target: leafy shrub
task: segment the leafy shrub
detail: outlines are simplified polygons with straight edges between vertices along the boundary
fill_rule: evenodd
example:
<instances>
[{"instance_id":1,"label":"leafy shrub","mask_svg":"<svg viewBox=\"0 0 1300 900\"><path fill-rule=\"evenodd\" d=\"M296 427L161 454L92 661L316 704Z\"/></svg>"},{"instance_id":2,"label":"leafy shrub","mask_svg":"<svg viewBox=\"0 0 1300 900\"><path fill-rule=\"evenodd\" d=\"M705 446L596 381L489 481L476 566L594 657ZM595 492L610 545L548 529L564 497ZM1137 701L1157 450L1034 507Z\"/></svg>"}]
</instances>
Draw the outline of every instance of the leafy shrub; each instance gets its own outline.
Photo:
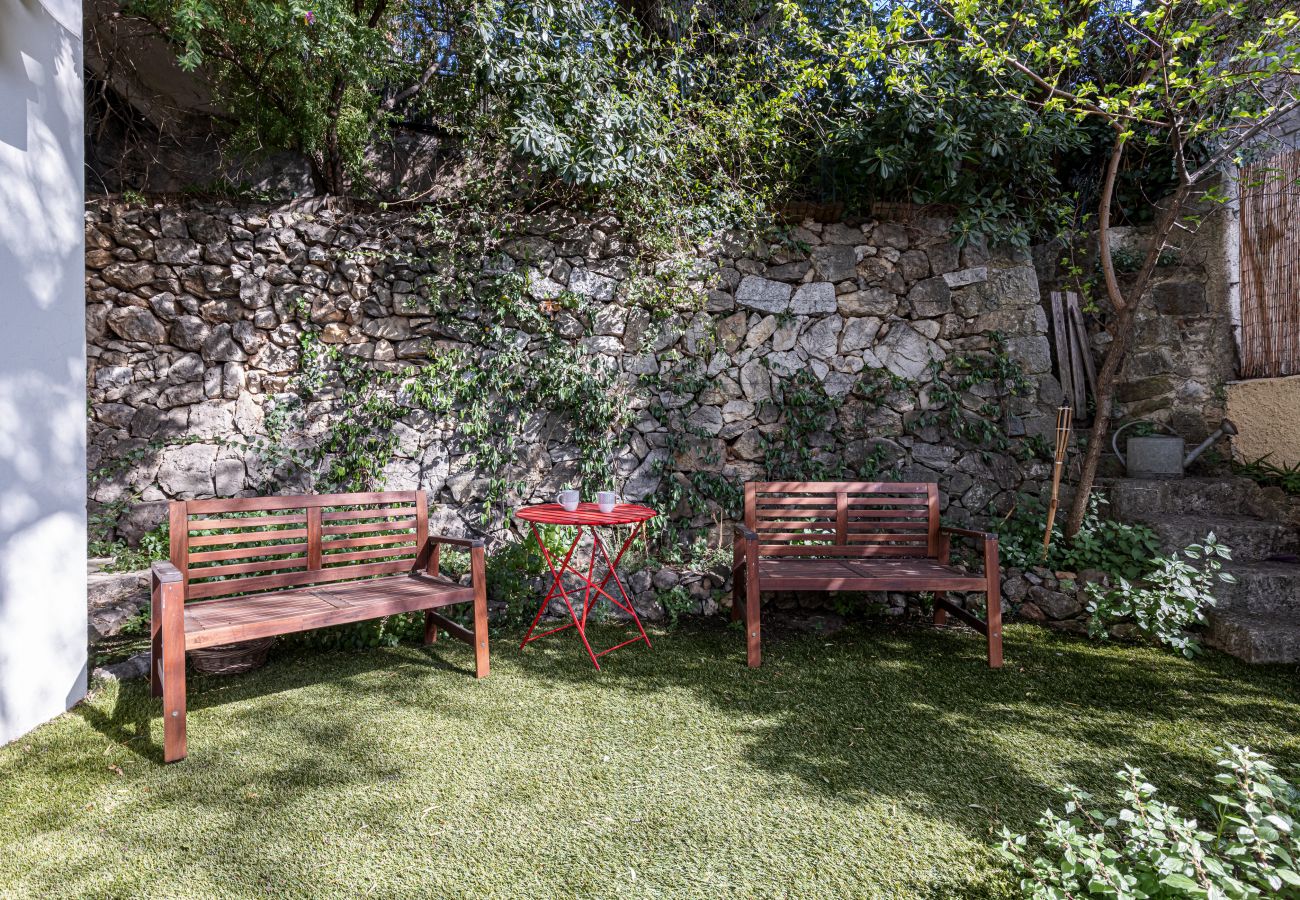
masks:
<instances>
[{"instance_id":1,"label":"leafy shrub","mask_svg":"<svg viewBox=\"0 0 1300 900\"><path fill-rule=\"evenodd\" d=\"M1034 498L1020 497L1014 513L998 525L1001 560L1007 566L1022 568L1042 566L1055 570L1076 571L1096 569L1116 577L1136 579L1151 569L1153 559L1159 550L1159 541L1154 531L1147 526L1128 524L1100 517L1100 507L1107 501L1098 493L1093 493L1082 527L1072 540L1067 540L1058 521L1053 530L1053 538L1046 559L1042 553L1042 540L1046 519L1044 506Z\"/></svg>"},{"instance_id":2,"label":"leafy shrub","mask_svg":"<svg viewBox=\"0 0 1300 900\"><path fill-rule=\"evenodd\" d=\"M1123 807L1113 815L1096 810L1088 793L1069 785L1063 816L1049 810L1038 822L1043 853L1029 860L1027 836L1003 831L1002 852L1019 876L1024 897L1058 900L1088 895L1121 898L1300 898L1296 861L1300 845L1295 819L1300 810L1300 793L1259 754L1234 746L1227 750L1215 780L1224 787L1202 804L1208 818L1205 827L1170 804L1153 799L1156 791L1137 768L1127 767L1116 775L1123 786L1117 793Z\"/></svg>"},{"instance_id":3,"label":"leafy shrub","mask_svg":"<svg viewBox=\"0 0 1300 900\"><path fill-rule=\"evenodd\" d=\"M1090 618L1089 631L1093 637L1106 638L1109 626L1118 622L1131 622L1143 633L1189 657L1199 650L1198 644L1185 630L1193 624L1205 622L1204 610L1217 602L1210 591L1217 580L1230 583L1236 580L1229 573L1223 572L1219 559L1231 559L1230 549L1218 543L1212 531L1201 545L1193 544L1183 550L1181 554L1191 560L1202 561L1200 567L1187 562L1176 554L1156 559L1154 568L1137 585L1121 577L1117 587L1107 591L1094 584L1088 585Z\"/></svg>"},{"instance_id":4,"label":"leafy shrub","mask_svg":"<svg viewBox=\"0 0 1300 900\"><path fill-rule=\"evenodd\" d=\"M1269 461L1270 453L1258 459L1245 463L1232 463L1232 470L1237 474L1248 478L1265 487L1279 487L1288 494L1300 495L1300 461L1293 465L1276 464Z\"/></svg>"},{"instance_id":5,"label":"leafy shrub","mask_svg":"<svg viewBox=\"0 0 1300 900\"><path fill-rule=\"evenodd\" d=\"M133 548L121 540L111 541L92 541L87 551L93 556L111 556L114 560L102 568L103 572L129 572L147 568L154 562L168 559L170 552L169 526L167 522L163 522L141 536L138 546Z\"/></svg>"}]
</instances>

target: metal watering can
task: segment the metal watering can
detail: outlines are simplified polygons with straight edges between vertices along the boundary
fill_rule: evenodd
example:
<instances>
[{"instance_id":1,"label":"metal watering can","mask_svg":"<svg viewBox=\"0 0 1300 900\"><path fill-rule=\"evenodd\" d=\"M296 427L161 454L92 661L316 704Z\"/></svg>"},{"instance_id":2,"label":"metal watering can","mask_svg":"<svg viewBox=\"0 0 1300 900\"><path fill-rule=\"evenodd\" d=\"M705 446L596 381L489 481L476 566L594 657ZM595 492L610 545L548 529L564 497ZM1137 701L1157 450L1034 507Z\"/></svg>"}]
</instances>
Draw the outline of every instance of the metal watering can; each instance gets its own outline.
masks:
<instances>
[{"instance_id":1,"label":"metal watering can","mask_svg":"<svg viewBox=\"0 0 1300 900\"><path fill-rule=\"evenodd\" d=\"M1131 478L1178 478L1183 476L1185 468L1223 436L1238 434L1235 424L1225 418L1217 430L1192 451L1184 456L1186 446L1183 438L1173 434L1154 434L1138 436L1129 439L1127 443L1128 458L1118 449L1119 434L1126 429L1143 421L1137 420L1127 423L1115 431L1112 440L1112 448L1115 454L1126 467L1127 476Z\"/></svg>"}]
</instances>

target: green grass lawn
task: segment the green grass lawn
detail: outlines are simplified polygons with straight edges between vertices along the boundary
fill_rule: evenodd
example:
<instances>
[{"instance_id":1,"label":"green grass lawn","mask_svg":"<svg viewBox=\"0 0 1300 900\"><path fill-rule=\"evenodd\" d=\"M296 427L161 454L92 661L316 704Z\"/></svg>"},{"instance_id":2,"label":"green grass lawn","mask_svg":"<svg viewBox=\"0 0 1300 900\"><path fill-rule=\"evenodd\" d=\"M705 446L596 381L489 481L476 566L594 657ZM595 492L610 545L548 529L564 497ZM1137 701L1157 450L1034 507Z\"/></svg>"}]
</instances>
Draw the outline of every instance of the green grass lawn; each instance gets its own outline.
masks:
<instances>
[{"instance_id":1,"label":"green grass lawn","mask_svg":"<svg viewBox=\"0 0 1300 900\"><path fill-rule=\"evenodd\" d=\"M522 651L503 638L495 642L492 677L474 681L470 649L454 641L365 652L282 653L257 674L190 680L189 760L161 765L161 713L142 682L100 687L77 709L0 751L0 897L978 897L1007 895L1011 887L994 853L1000 828L1026 831L1067 780L1109 794L1113 773L1125 760L1141 765L1166 796L1191 804L1209 785L1219 744L1248 743L1283 763L1300 762L1300 688L1294 668L1249 669L1219 655L1190 662L1153 649L1095 645L1022 626L1007 629L1007 668L988 671L981 641L971 632L881 625L824 636L772 634L763 669L745 669L741 635L709 622L654 636L656 646L623 648L596 674L571 634L556 635Z\"/></svg>"}]
</instances>

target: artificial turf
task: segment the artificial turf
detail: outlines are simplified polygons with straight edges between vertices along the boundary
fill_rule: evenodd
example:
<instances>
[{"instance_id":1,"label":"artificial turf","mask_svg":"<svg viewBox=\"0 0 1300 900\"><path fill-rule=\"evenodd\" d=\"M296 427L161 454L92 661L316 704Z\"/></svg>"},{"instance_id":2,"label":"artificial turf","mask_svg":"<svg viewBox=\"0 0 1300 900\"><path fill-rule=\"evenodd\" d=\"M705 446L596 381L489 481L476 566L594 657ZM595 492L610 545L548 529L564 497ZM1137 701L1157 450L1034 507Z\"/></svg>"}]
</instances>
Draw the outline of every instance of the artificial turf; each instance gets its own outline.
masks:
<instances>
[{"instance_id":1,"label":"artificial turf","mask_svg":"<svg viewBox=\"0 0 1300 900\"><path fill-rule=\"evenodd\" d=\"M189 759L162 766L160 709L142 682L102 685L78 708L0 751L0 897L987 897L1013 892L995 850L1001 827L1027 831L1067 780L1107 794L1122 762L1139 764L1164 795L1190 805L1209 788L1218 744L1247 743L1282 763L1300 763L1300 688L1294 667L1251 669L1216 654L1191 662L1148 647L1101 646L1019 625L1006 629L1007 667L990 672L978 637L958 629L870 626L824 636L772 633L761 670L744 667L741 635L716 623L696 623L611 655L598 675L568 633L520 649L505 639L495 642L491 678L474 681L470 649L454 641L361 652L284 652L256 674L190 679Z\"/></svg>"}]
</instances>

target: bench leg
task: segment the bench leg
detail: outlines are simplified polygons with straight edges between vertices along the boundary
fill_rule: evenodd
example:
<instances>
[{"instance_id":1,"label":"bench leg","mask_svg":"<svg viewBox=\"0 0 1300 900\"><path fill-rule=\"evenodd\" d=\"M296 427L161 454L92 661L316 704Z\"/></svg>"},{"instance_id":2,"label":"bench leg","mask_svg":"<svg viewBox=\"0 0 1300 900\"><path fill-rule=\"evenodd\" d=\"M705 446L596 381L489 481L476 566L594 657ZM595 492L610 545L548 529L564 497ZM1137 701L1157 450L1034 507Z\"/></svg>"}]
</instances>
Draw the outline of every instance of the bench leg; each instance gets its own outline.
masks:
<instances>
[{"instance_id":1,"label":"bench leg","mask_svg":"<svg viewBox=\"0 0 1300 900\"><path fill-rule=\"evenodd\" d=\"M481 679L488 676L490 672L487 597L484 550L481 545L471 548L471 577L474 588L473 613L473 628L476 665L476 677Z\"/></svg>"},{"instance_id":2,"label":"bench leg","mask_svg":"<svg viewBox=\"0 0 1300 900\"><path fill-rule=\"evenodd\" d=\"M990 668L1001 668L1003 664L1002 641L1002 623L1000 589L999 579L996 575L988 582L986 608L987 637L988 647L988 663Z\"/></svg>"},{"instance_id":3,"label":"bench leg","mask_svg":"<svg viewBox=\"0 0 1300 900\"><path fill-rule=\"evenodd\" d=\"M161 585L154 584L151 595L151 616L150 620L151 640L150 663L150 688L152 697L158 698L163 696L162 680L160 676L159 666L163 658L162 653L162 620Z\"/></svg>"},{"instance_id":4,"label":"bench leg","mask_svg":"<svg viewBox=\"0 0 1300 900\"><path fill-rule=\"evenodd\" d=\"M164 760L169 763L184 759L187 755L186 716L185 641L183 614L181 610L182 593L178 590L165 600L169 607L175 605L175 609L168 609L164 615L161 632L164 730ZM164 591L173 586L166 585Z\"/></svg>"},{"instance_id":5,"label":"bench leg","mask_svg":"<svg viewBox=\"0 0 1300 900\"><path fill-rule=\"evenodd\" d=\"M438 628L436 623L432 616L432 610L426 611L423 641L425 645L434 644L437 640L438 632Z\"/></svg>"},{"instance_id":6,"label":"bench leg","mask_svg":"<svg viewBox=\"0 0 1300 900\"><path fill-rule=\"evenodd\" d=\"M948 613L940 603L946 598L946 592L942 591L936 591L934 595L933 623L937 626L942 626L947 624Z\"/></svg>"},{"instance_id":7,"label":"bench leg","mask_svg":"<svg viewBox=\"0 0 1300 900\"><path fill-rule=\"evenodd\" d=\"M760 593L757 575L746 570L745 587L745 613L747 648L747 658L749 667L754 668L761 666L761 646Z\"/></svg>"},{"instance_id":8,"label":"bench leg","mask_svg":"<svg viewBox=\"0 0 1300 900\"><path fill-rule=\"evenodd\" d=\"M745 568L741 566L733 569L732 607L730 613L730 621L735 622L741 619L744 606L744 594Z\"/></svg>"}]
</instances>

